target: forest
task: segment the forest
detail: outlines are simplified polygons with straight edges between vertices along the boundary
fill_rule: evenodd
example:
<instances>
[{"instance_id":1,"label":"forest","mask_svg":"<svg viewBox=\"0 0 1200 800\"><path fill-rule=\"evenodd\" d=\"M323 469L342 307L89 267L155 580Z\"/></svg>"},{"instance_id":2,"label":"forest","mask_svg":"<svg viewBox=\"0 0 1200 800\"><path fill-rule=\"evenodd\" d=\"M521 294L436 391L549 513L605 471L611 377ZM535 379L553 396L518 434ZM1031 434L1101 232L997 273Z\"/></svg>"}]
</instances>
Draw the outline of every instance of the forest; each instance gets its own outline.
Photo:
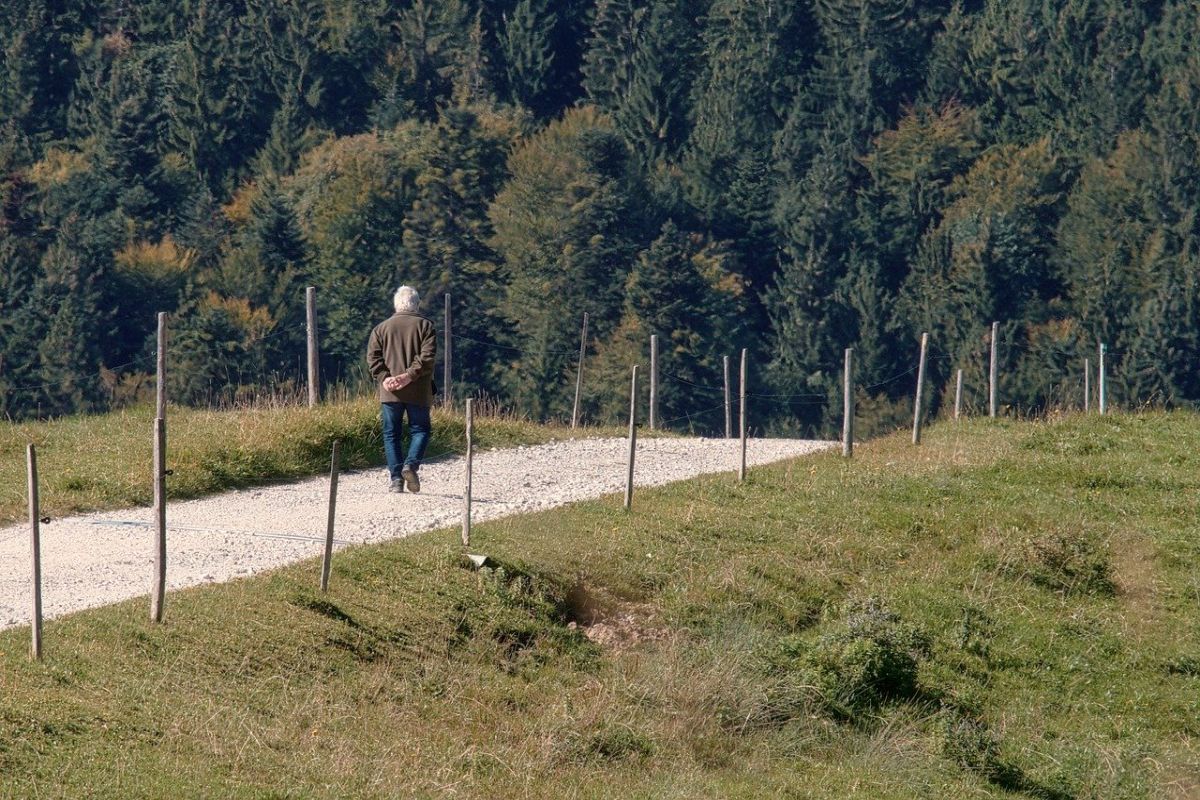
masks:
<instances>
[{"instance_id":1,"label":"forest","mask_svg":"<svg viewBox=\"0 0 1200 800\"><path fill-rule=\"evenodd\" d=\"M482 396L537 420L570 416L582 314L590 315L585 419L613 423L627 406L629 366L646 363L651 333L661 340L660 418L700 431L723 430L722 359L748 348L753 426L781 432L827 433L840 418L843 348L855 347L861 431L887 430L911 412L918 338L929 332L932 411L945 406L959 368L976 405L985 395L992 320L1000 321L1001 400L1007 413L1033 413L1081 403L1084 362L1106 344L1111 404L1187 406L1200 399L1200 3L1184 0L107 0L6 0L0 8L0 413L12 419L104 411L143 400L153 381L155 311L169 311L172 398L200 406L296 392L303 384L305 286L317 287L324 385L364 391L363 353L368 330L387 315L398 283L416 285L439 328L444 293L453 297L455 397Z\"/></svg>"}]
</instances>

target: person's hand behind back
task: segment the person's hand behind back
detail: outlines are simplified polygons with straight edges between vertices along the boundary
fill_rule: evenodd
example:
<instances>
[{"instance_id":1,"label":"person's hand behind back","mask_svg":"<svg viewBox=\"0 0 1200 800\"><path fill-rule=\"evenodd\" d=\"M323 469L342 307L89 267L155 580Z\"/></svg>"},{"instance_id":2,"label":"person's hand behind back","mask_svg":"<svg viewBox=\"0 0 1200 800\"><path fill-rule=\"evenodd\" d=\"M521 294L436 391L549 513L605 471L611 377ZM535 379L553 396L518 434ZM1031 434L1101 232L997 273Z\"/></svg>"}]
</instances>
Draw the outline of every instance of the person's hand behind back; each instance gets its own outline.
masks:
<instances>
[{"instance_id":1,"label":"person's hand behind back","mask_svg":"<svg viewBox=\"0 0 1200 800\"><path fill-rule=\"evenodd\" d=\"M403 388L412 382L412 378L406 374L402 374L398 376L390 376L384 379L383 383L383 387L386 391L395 392Z\"/></svg>"}]
</instances>

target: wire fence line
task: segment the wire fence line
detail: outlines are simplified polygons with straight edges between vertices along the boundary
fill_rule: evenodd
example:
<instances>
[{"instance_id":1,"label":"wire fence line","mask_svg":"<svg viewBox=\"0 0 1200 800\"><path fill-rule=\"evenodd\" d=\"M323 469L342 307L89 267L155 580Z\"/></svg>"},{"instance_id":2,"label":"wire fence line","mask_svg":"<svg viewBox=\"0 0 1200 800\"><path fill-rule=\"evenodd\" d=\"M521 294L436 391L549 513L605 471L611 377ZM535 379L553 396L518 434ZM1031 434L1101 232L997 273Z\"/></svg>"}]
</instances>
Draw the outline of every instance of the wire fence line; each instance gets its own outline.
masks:
<instances>
[{"instance_id":1,"label":"wire fence line","mask_svg":"<svg viewBox=\"0 0 1200 800\"><path fill-rule=\"evenodd\" d=\"M168 531L231 536L248 536L303 541L325 541L328 554L331 545L348 543L334 537L337 476L339 468L339 443L334 441L331 471L328 532L325 538L284 532L254 531L197 526L167 526L165 520L166 493L164 488L161 494L161 506L156 506L157 523L115 520L100 524L141 528L157 527L160 548L165 552L165 538ZM836 393L803 392L791 393L750 392L746 390L745 361L743 357L736 404L739 419L741 459L740 480L745 480L747 427L746 416L750 408L771 408L788 412L804 406L826 406L836 401ZM726 397L722 403L683 412L657 422L664 427L687 421L690 427L697 418L724 410L728 418L734 408L733 389L728 379L719 386L701 383L668 370L652 369L651 385L656 387L659 376L701 392L721 393ZM854 412L849 397L858 391L875 391L909 379L916 373L923 377L926 361L943 364L960 363L962 359L950 353L927 354L923 338L921 362L878 382L864 385L852 385L848 379L842 391L847 397L846 416L852 419ZM471 445L449 445L440 453L423 461L430 464L463 458L466 468L466 488L462 497L464 504L464 520L469 520L472 500L470 491ZM625 508L629 511L633 488L636 448L637 406L643 401L638 397L635 367L635 377L630 395L630 426L628 460L628 480ZM919 432L922 416L931 404L921 400L923 378L919 376L914 391L914 445L919 443ZM448 330L443 332L452 340L457 339L528 356L521 348L480 340ZM159 604L151 617L156 622L161 622L161 599L165 584L165 556L156 567L159 571ZM296 334L297 328L281 328L254 340L257 347L279 337ZM31 517L36 520L38 516L34 490L36 476L33 470L33 447L29 447L31 480ZM308 333L319 334L319 329L306 324L298 327ZM147 363L151 357L143 356L123 366ZM164 481L170 470L158 474L157 460L155 481ZM328 566L326 562L322 584L323 591L327 588ZM552 351L558 356L576 356L573 351ZM846 436L853 438L852 426L846 425ZM317 337L309 336L310 354ZM465 532L469 523L464 521L464 546L468 540ZM161 436L163 422L161 418L156 422ZM468 401L468 432L470 428L470 401ZM156 459L160 456L156 438ZM40 567L35 566L35 574L40 575ZM310 381L313 376L310 357ZM849 358L845 369L849 371ZM848 448L843 454L850 456Z\"/></svg>"},{"instance_id":2,"label":"wire fence line","mask_svg":"<svg viewBox=\"0 0 1200 800\"><path fill-rule=\"evenodd\" d=\"M662 395L661 388L654 400L654 410L665 398L672 415L670 419L657 420L655 426L667 427L683 423L692 431L699 425L717 434L724 427L728 436L728 425L721 426L730 417L731 405L739 405L743 392L750 413L762 420L766 416L770 424L790 429L798 422L811 427L830 428L829 415L834 413L842 391L830 381L827 391L776 392L748 390L730 380L730 375L725 374L725 383L707 383L694 373L715 372L720 368L710 364L714 355L697 353L695 349L672 345L667 360L681 359L694 361L695 372L688 377L658 363L651 382L659 378L690 391L694 397L689 397L687 392ZM187 404L197 404L200 408L225 409L264 402L263 391L270 393L265 398L269 403L300 403L305 386L312 386L319 376L319 365L314 375L311 356L306 381L304 359L298 355L295 373L274 368L246 384L246 371L255 367L240 366L224 374L224 388L208 395L193 396ZM594 386L583 381L582 360L594 342L584 337L580 349L530 349L477 337L455 330L450 323L448 296L445 326L437 333L452 342L473 344L476 357L480 348L517 356L521 360L533 360L546 356L581 359L576 392L589 397L589 405L599 401L608 415L624 401L618 390L600 397ZM317 351L319 362L319 342L330 332L317 315L312 313L312 338L308 321L277 326L265 335L253 337L246 343L245 348L266 348L283 337L308 340L308 347ZM880 380L858 383L854 389L874 395L882 394L889 403L902 403L906 392L898 385L914 379L919 367L914 364ZM985 369L988 355L984 349L967 355L932 351L927 361L944 369L933 373L943 375L945 366L968 365L976 376L979 368ZM1002 339L998 339L1004 360L1014 353L1044 353L1042 345L1028 341L1012 326L1004 326ZM157 354L146 354L112 367L103 367L114 373L133 367L153 367ZM702 408L685 408L697 401L695 395L726 395L726 402ZM337 377L332 385L344 394L365 390L366 385ZM1130 361L1126 359L1120 372L1134 374L1156 367L1146 360ZM1117 371L1113 366L1123 357L1121 351L1107 350L1108 383L1113 384ZM8 386L7 391L26 392L54 389L59 383ZM1075 349L1057 343L1055 353L1064 357L1078 357ZM446 405L453 406L455 385L441 387ZM1047 402L1060 402L1073 395L1072 391L1060 389ZM925 408L937 408L940 401L935 390L923 404ZM125 390L127 398L144 395L144 386L140 385ZM478 383L472 380L469 393L480 392ZM321 391L316 391L317 401L312 400L314 390L310 389L310 403L319 402ZM454 374L450 365L443 365L447 376ZM108 385L115 399L118 388ZM839 365L829 374L837 374L842 371ZM726 410L725 421L720 414L722 409ZM489 401L485 392L480 398ZM942 386L943 397L948 387Z\"/></svg>"},{"instance_id":3,"label":"wire fence line","mask_svg":"<svg viewBox=\"0 0 1200 800\"><path fill-rule=\"evenodd\" d=\"M264 390L298 394L305 383L303 359L297 355L299 369L293 374L290 369L269 373L279 383L263 384L264 375L258 375L251 384L242 384L247 371L257 367L243 365L223 376L226 387L195 396L189 403L223 409L246 402L254 403ZM760 416L764 412L784 417L793 416L802 409L836 406L839 391L832 383L827 391L776 392L747 390L745 395ZM719 370L719 366L708 363L714 357L672 342L667 359L690 359L693 363L690 377L659 364L658 376L698 393L721 394L735 390L722 384L705 382L695 375ZM526 362L546 356L573 360L582 356L577 349L550 348L537 350L469 335L451 327L439 332L439 337L448 333L450 341L472 345L476 355L480 349L513 355ZM999 344L1007 361L1015 353L1034 354L1047 352L1062 358L1078 358L1083 350L1060 343L1032 342L1022 336L1023 326L1005 325ZM276 325L267 334L253 337L244 343L244 354L265 356L267 348L283 337L306 338L309 326L306 321ZM1108 349L1106 366L1110 381L1122 374L1134 374L1156 369L1157 365L1145 358L1130 362L1131 352ZM893 402L902 398L895 390L897 384L908 379L918 371L914 364L898 372L876 381L859 383L856 389L870 393L885 392ZM680 408L680 400L677 396L670 401L675 416L660 423L665 425L684 420L690 422L719 411L721 407L693 410ZM964 354L930 352L930 364L952 365L956 362L963 364L987 359L986 351ZM153 352L113 366L102 365L106 372L115 373L135 367L152 369L156 358ZM59 387L61 383L56 381L5 386L0 375L0 385L9 393L39 392ZM353 381L346 384L340 376L334 385L355 391L365 388ZM621 405L622 395L618 392L605 401L605 409ZM330 332L318 322L313 332L319 340ZM442 387L448 403L453 399L452 387ZM592 342L585 339L581 353L586 354ZM271 395L272 400L287 400L279 395ZM586 392L595 401L595 389ZM318 380L310 374L308 384ZM116 398L116 386L109 386Z\"/></svg>"}]
</instances>

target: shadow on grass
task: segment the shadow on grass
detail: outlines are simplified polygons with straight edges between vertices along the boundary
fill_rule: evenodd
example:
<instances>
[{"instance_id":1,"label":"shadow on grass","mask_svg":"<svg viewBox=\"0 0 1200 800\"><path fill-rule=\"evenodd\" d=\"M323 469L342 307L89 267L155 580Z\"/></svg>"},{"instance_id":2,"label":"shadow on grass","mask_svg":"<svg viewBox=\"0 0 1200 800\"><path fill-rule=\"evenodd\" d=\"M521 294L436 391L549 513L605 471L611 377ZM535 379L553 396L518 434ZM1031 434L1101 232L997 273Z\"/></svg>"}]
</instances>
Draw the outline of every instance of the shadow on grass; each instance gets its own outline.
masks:
<instances>
[{"instance_id":1,"label":"shadow on grass","mask_svg":"<svg viewBox=\"0 0 1200 800\"><path fill-rule=\"evenodd\" d=\"M994 774L989 776L990 782L999 787L1008 791L1021 793L1039 800L1074 800L1075 794L1041 784L1027 775L1019 767L1006 763L1001 763Z\"/></svg>"},{"instance_id":2,"label":"shadow on grass","mask_svg":"<svg viewBox=\"0 0 1200 800\"><path fill-rule=\"evenodd\" d=\"M347 634L338 633L325 637L326 645L348 652L359 661L370 662L379 660L395 652L397 648L411 648L413 637L402 630L390 630L362 623L334 603L322 598L304 594L297 594L290 599L292 605L310 611L347 627L353 633Z\"/></svg>"}]
</instances>

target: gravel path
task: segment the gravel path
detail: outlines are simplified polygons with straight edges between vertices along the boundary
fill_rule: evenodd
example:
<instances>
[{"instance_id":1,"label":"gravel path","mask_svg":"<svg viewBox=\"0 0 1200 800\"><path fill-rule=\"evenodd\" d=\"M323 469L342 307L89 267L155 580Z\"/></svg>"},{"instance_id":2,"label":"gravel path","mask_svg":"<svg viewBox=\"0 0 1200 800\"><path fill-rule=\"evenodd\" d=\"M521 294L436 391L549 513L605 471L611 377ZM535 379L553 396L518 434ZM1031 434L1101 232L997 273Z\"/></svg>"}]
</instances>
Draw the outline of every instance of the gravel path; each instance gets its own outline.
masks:
<instances>
[{"instance_id":1,"label":"gravel path","mask_svg":"<svg viewBox=\"0 0 1200 800\"><path fill-rule=\"evenodd\" d=\"M168 506L168 590L234 579L320 554L327 511L328 477L291 484L237 491ZM58 519L42 527L44 614L51 617L148 594L152 578L153 536L150 509L138 508ZM627 441L623 439L581 439L513 449L478 452L474 458L473 519L480 522L502 516L545 509L624 490ZM461 458L424 465L421 494L388 495L385 468L345 474L340 477L336 542L339 546L376 542L460 524L463 471ZM707 473L737 470L737 442L717 439L648 439L638 442L636 485L659 485ZM0 527L0 629L29 624L31 599L28 533L25 526ZM756 465L807 454L829 447L831 443L805 440L753 439L748 444L748 464Z\"/></svg>"}]
</instances>

